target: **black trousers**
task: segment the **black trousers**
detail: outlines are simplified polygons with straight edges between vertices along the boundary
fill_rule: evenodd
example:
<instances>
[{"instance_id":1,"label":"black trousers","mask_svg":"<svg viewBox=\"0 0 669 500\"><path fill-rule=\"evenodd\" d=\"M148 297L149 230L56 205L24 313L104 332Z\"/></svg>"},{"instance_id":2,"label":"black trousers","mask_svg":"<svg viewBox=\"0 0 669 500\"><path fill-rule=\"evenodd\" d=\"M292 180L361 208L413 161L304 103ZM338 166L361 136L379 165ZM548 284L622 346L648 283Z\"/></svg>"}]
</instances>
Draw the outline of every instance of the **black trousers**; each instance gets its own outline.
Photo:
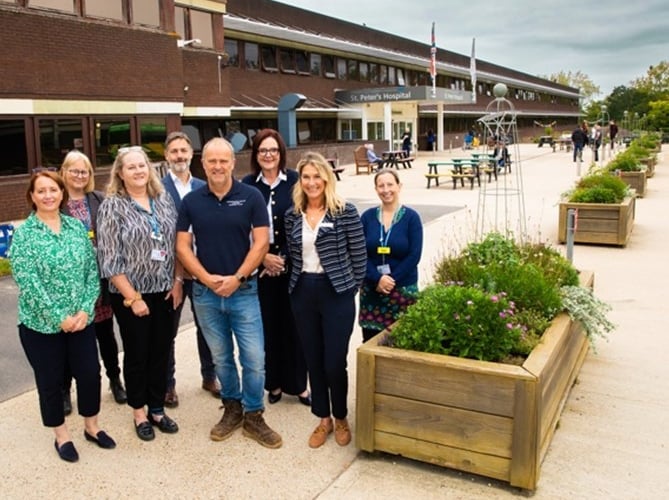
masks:
<instances>
[{"instance_id":1,"label":"black trousers","mask_svg":"<svg viewBox=\"0 0 669 500\"><path fill-rule=\"evenodd\" d=\"M19 332L20 340L29 362L33 369L39 398L40 410L43 424L48 427L56 427L62 425L65 421L62 396L63 384L63 373L68 369L76 381L78 413L85 418L97 415L100 409L100 393L101 381L95 332L92 324L81 331L70 333L43 334L19 324Z\"/></svg>"},{"instance_id":2,"label":"black trousers","mask_svg":"<svg viewBox=\"0 0 669 500\"><path fill-rule=\"evenodd\" d=\"M347 361L348 350L355 319L355 294L353 290L340 294L336 293L329 280L324 274L315 274L303 273L291 295L291 303L306 360L312 396L312 413L322 419L332 415L338 419L344 419L348 413L347 402L348 384Z\"/></svg>"},{"instance_id":3,"label":"black trousers","mask_svg":"<svg viewBox=\"0 0 669 500\"><path fill-rule=\"evenodd\" d=\"M298 336L288 293L289 274L282 274L275 277L264 276L258 279L258 291L263 325L265 346L265 389L269 391L280 388L287 394L298 395L305 391L307 387L307 370L301 342Z\"/></svg>"},{"instance_id":4,"label":"black trousers","mask_svg":"<svg viewBox=\"0 0 669 500\"><path fill-rule=\"evenodd\" d=\"M169 352L173 339L173 319L174 311L171 300L165 300L166 292L142 294L143 298L150 310L150 314L142 317L135 316L131 308L123 307L123 296L119 294L111 294L111 304L119 325L124 348L123 370L126 386L128 405L137 410L147 405L151 411L163 410L166 387L166 374Z\"/></svg>"}]
</instances>

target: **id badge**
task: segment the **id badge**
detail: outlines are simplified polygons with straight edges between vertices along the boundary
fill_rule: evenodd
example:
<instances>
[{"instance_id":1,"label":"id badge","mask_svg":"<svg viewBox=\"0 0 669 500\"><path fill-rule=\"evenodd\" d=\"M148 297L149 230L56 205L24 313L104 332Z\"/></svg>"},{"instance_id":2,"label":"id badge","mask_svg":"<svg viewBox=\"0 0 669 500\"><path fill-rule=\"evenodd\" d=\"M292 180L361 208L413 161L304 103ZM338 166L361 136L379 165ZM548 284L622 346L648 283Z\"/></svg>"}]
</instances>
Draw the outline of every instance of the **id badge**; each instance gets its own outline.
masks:
<instances>
[{"instance_id":1,"label":"id badge","mask_svg":"<svg viewBox=\"0 0 669 500\"><path fill-rule=\"evenodd\" d=\"M163 240L162 234L154 232L151 233L151 238L156 241L160 241L159 242Z\"/></svg>"},{"instance_id":2,"label":"id badge","mask_svg":"<svg viewBox=\"0 0 669 500\"><path fill-rule=\"evenodd\" d=\"M391 274L391 270L389 264L383 264L377 266L377 271L382 275L387 275Z\"/></svg>"},{"instance_id":3,"label":"id badge","mask_svg":"<svg viewBox=\"0 0 669 500\"><path fill-rule=\"evenodd\" d=\"M95 238L95 231L91 229L92 230L88 230L87 234L89 239L92 240L96 239Z\"/></svg>"},{"instance_id":4,"label":"id badge","mask_svg":"<svg viewBox=\"0 0 669 500\"><path fill-rule=\"evenodd\" d=\"M386 246L381 246L377 247L377 254L384 255L389 255L391 250L390 247Z\"/></svg>"},{"instance_id":5,"label":"id badge","mask_svg":"<svg viewBox=\"0 0 669 500\"><path fill-rule=\"evenodd\" d=\"M151 252L151 260L154 261L164 262L166 260L167 252L161 249L157 249L153 248Z\"/></svg>"}]
</instances>

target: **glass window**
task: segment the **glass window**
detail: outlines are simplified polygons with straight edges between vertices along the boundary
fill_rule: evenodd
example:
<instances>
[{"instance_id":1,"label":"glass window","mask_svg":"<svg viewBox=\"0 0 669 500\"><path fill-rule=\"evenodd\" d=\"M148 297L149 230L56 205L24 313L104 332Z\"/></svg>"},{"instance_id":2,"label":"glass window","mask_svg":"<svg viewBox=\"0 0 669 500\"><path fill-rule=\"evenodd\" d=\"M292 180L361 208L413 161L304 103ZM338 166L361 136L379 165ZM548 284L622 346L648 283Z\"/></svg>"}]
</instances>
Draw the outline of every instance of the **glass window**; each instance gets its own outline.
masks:
<instances>
[{"instance_id":1,"label":"glass window","mask_svg":"<svg viewBox=\"0 0 669 500\"><path fill-rule=\"evenodd\" d=\"M370 63L369 68L369 81L372 83L378 84L379 82L379 69L378 64L374 63Z\"/></svg>"},{"instance_id":2,"label":"glass window","mask_svg":"<svg viewBox=\"0 0 669 500\"><path fill-rule=\"evenodd\" d=\"M306 75L310 74L309 57L309 53L305 51L295 51L295 60L298 73Z\"/></svg>"},{"instance_id":3,"label":"glass window","mask_svg":"<svg viewBox=\"0 0 669 500\"><path fill-rule=\"evenodd\" d=\"M175 30L181 39L186 39L185 9L180 7L175 7Z\"/></svg>"},{"instance_id":4,"label":"glass window","mask_svg":"<svg viewBox=\"0 0 669 500\"><path fill-rule=\"evenodd\" d=\"M238 41L231 39L225 39L224 44L224 52L229 56L228 62L228 66L233 67L239 67L239 60Z\"/></svg>"},{"instance_id":5,"label":"glass window","mask_svg":"<svg viewBox=\"0 0 669 500\"><path fill-rule=\"evenodd\" d=\"M152 162L164 161L164 143L166 136L166 124L164 118L145 117L139 119L140 141L143 148Z\"/></svg>"},{"instance_id":6,"label":"glass window","mask_svg":"<svg viewBox=\"0 0 669 500\"><path fill-rule=\"evenodd\" d=\"M368 122L367 125L368 140L384 140L384 122Z\"/></svg>"},{"instance_id":7,"label":"glass window","mask_svg":"<svg viewBox=\"0 0 669 500\"><path fill-rule=\"evenodd\" d=\"M293 49L281 48L280 51L280 55L281 71L285 73L295 73L295 55Z\"/></svg>"},{"instance_id":8,"label":"glass window","mask_svg":"<svg viewBox=\"0 0 669 500\"><path fill-rule=\"evenodd\" d=\"M30 0L29 5L31 7L41 7L46 8L73 13L74 13L74 2L71 0Z\"/></svg>"},{"instance_id":9,"label":"glass window","mask_svg":"<svg viewBox=\"0 0 669 500\"><path fill-rule=\"evenodd\" d=\"M338 58L337 61L337 78L341 80L346 80L348 71L347 61L344 59Z\"/></svg>"},{"instance_id":10,"label":"glass window","mask_svg":"<svg viewBox=\"0 0 669 500\"><path fill-rule=\"evenodd\" d=\"M340 125L341 139L345 141L349 141L356 140L362 137L361 131L362 129L362 121L358 119L344 119L340 121Z\"/></svg>"},{"instance_id":11,"label":"glass window","mask_svg":"<svg viewBox=\"0 0 669 500\"><path fill-rule=\"evenodd\" d=\"M159 27L160 25L159 0L145 0L141 1L133 1L133 23L138 24L155 27Z\"/></svg>"},{"instance_id":12,"label":"glass window","mask_svg":"<svg viewBox=\"0 0 669 500\"><path fill-rule=\"evenodd\" d=\"M310 121L308 120L298 120L297 125L298 129L297 134L298 144L307 144L311 142L311 138Z\"/></svg>"},{"instance_id":13,"label":"glass window","mask_svg":"<svg viewBox=\"0 0 669 500\"><path fill-rule=\"evenodd\" d=\"M359 63L355 60L348 60L347 63L347 67L348 79L354 81L359 79L358 64Z\"/></svg>"},{"instance_id":14,"label":"glass window","mask_svg":"<svg viewBox=\"0 0 669 500\"><path fill-rule=\"evenodd\" d=\"M213 48L212 18L210 13L191 9L190 12L191 34L193 39L201 39L201 47Z\"/></svg>"},{"instance_id":15,"label":"glass window","mask_svg":"<svg viewBox=\"0 0 669 500\"><path fill-rule=\"evenodd\" d=\"M80 150L83 139L82 119L41 119L38 121L39 129L39 139L41 155L41 165L45 167L54 167L59 168L66 154L71 150L76 148Z\"/></svg>"},{"instance_id":16,"label":"glass window","mask_svg":"<svg viewBox=\"0 0 669 500\"><path fill-rule=\"evenodd\" d=\"M360 62L358 67L359 73L359 80L365 82L369 81L369 67L368 63L364 62Z\"/></svg>"},{"instance_id":17,"label":"glass window","mask_svg":"<svg viewBox=\"0 0 669 500\"><path fill-rule=\"evenodd\" d=\"M380 65L379 68L379 83L382 85L387 85L388 83L388 67L384 65Z\"/></svg>"},{"instance_id":18,"label":"glass window","mask_svg":"<svg viewBox=\"0 0 669 500\"><path fill-rule=\"evenodd\" d=\"M388 70L388 84L392 86L396 85L397 80L396 79L396 68L389 65Z\"/></svg>"},{"instance_id":19,"label":"glass window","mask_svg":"<svg viewBox=\"0 0 669 500\"><path fill-rule=\"evenodd\" d=\"M397 84L401 86L405 86L406 85L404 76L404 72L402 68L397 68L396 72L397 80Z\"/></svg>"},{"instance_id":20,"label":"glass window","mask_svg":"<svg viewBox=\"0 0 669 500\"><path fill-rule=\"evenodd\" d=\"M0 120L0 148L3 152L3 159L0 163L0 176L7 175L11 175L24 174L28 172L26 143L25 134L25 124L24 120Z\"/></svg>"},{"instance_id":21,"label":"glass window","mask_svg":"<svg viewBox=\"0 0 669 500\"><path fill-rule=\"evenodd\" d=\"M274 72L278 71L278 68L276 58L276 51L275 47L269 46L261 46L262 68L266 71L270 72Z\"/></svg>"},{"instance_id":22,"label":"glass window","mask_svg":"<svg viewBox=\"0 0 669 500\"><path fill-rule=\"evenodd\" d=\"M245 66L246 69L255 70L259 70L259 53L258 44L250 42L245 42L244 46Z\"/></svg>"},{"instance_id":23,"label":"glass window","mask_svg":"<svg viewBox=\"0 0 669 500\"><path fill-rule=\"evenodd\" d=\"M316 76L320 76L321 74L321 55L319 54L313 54L313 52L310 56L310 71L312 75Z\"/></svg>"},{"instance_id":24,"label":"glass window","mask_svg":"<svg viewBox=\"0 0 669 500\"><path fill-rule=\"evenodd\" d=\"M116 118L114 119L97 119L95 122L95 163L97 167L111 165L115 159L118 148L131 145L130 128L129 118Z\"/></svg>"},{"instance_id":25,"label":"glass window","mask_svg":"<svg viewBox=\"0 0 669 500\"><path fill-rule=\"evenodd\" d=\"M327 55L323 55L322 58L323 71L323 75L327 78L335 78L334 56Z\"/></svg>"},{"instance_id":26,"label":"glass window","mask_svg":"<svg viewBox=\"0 0 669 500\"><path fill-rule=\"evenodd\" d=\"M86 0L85 5L85 16L98 17L122 21L123 19L122 0Z\"/></svg>"}]
</instances>

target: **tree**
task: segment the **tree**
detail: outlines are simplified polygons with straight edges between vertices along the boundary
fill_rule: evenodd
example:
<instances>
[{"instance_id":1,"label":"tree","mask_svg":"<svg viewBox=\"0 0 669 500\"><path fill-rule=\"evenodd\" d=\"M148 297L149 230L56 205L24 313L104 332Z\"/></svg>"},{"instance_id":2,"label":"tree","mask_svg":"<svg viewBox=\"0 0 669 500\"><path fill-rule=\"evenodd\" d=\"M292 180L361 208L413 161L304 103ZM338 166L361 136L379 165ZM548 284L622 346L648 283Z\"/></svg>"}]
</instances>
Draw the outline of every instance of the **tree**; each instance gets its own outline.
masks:
<instances>
[{"instance_id":1,"label":"tree","mask_svg":"<svg viewBox=\"0 0 669 500\"><path fill-rule=\"evenodd\" d=\"M665 61L661 61L656 66L650 66L646 75L631 82L632 86L637 89L645 92L654 99L669 99L669 62Z\"/></svg>"},{"instance_id":2,"label":"tree","mask_svg":"<svg viewBox=\"0 0 669 500\"><path fill-rule=\"evenodd\" d=\"M568 72L562 71L552 74L547 77L542 75L542 78L564 85L580 89L580 92L583 105L592 100L593 98L601 93L600 87L594 84L590 77L579 70L575 72L569 71Z\"/></svg>"},{"instance_id":3,"label":"tree","mask_svg":"<svg viewBox=\"0 0 669 500\"><path fill-rule=\"evenodd\" d=\"M649 128L655 130L662 130L669 131L669 100L664 100L660 101L653 101L649 103L650 110L647 116Z\"/></svg>"},{"instance_id":4,"label":"tree","mask_svg":"<svg viewBox=\"0 0 669 500\"><path fill-rule=\"evenodd\" d=\"M639 116L646 114L649 110L648 103L650 99L648 94L645 90L629 87L621 86L617 86L605 100L611 118L621 122L627 110L629 116L635 113Z\"/></svg>"}]
</instances>

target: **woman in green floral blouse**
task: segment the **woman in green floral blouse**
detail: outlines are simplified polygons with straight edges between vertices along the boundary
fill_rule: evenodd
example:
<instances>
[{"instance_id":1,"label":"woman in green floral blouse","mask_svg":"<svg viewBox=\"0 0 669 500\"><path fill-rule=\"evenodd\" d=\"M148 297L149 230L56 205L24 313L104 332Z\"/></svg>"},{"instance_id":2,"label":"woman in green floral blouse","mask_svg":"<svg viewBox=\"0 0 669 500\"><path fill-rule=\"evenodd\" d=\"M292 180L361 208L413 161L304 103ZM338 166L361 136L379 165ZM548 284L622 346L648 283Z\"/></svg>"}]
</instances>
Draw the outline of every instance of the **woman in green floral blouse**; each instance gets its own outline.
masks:
<instances>
[{"instance_id":1,"label":"woman in green floral blouse","mask_svg":"<svg viewBox=\"0 0 669 500\"><path fill-rule=\"evenodd\" d=\"M26 355L34 371L39 398L42 421L45 426L53 428L55 435L55 447L61 459L71 462L78 461L78 454L65 423L62 399L63 375L67 367L77 382L77 400L79 414L84 417L84 438L103 448L115 448L115 441L98 427L101 382L95 331L93 327L94 308L99 292L99 278L95 253L84 226L80 221L59 212L67 200L67 193L60 177L54 172L40 171L31 178L26 197L34 210L25 221L15 230L10 253L12 271L19 290L18 308L19 336Z\"/></svg>"}]
</instances>

